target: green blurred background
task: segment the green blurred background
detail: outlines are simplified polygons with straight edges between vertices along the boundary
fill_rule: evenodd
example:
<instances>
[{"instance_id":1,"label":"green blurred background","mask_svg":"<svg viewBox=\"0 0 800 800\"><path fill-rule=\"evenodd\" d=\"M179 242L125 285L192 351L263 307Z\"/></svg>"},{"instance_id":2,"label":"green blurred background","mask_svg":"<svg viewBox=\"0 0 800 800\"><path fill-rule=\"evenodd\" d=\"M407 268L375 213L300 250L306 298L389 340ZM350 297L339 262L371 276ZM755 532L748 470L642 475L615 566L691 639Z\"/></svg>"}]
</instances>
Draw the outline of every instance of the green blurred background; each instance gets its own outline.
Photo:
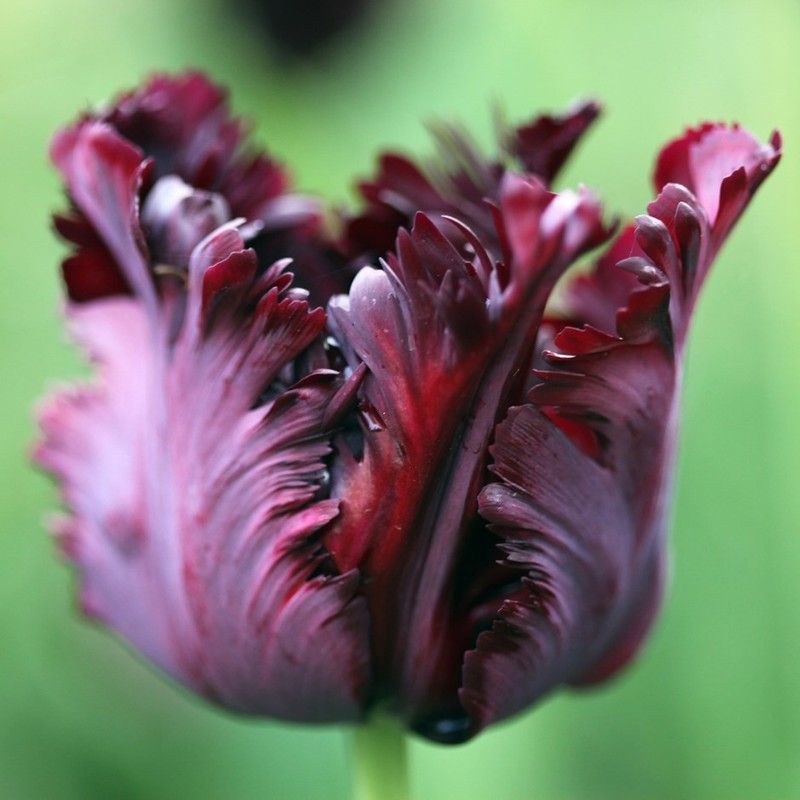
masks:
<instances>
[{"instance_id":1,"label":"green blurred background","mask_svg":"<svg viewBox=\"0 0 800 800\"><path fill-rule=\"evenodd\" d=\"M82 623L75 613L69 571L58 562L41 524L55 491L25 463L33 431L30 406L46 386L83 370L60 330L57 264L61 249L48 230L48 213L61 204L58 184L44 157L50 132L84 106L134 84L150 70L199 65L233 88L234 107L255 119L258 139L293 165L299 187L345 201L353 175L366 173L382 144L427 152L422 120L439 116L464 120L489 142L491 100L502 99L515 119L590 94L603 99L608 110L568 168L561 185L582 181L601 190L609 208L629 215L644 209L653 155L664 140L702 118L737 119L763 138L777 125L784 133L787 156L750 209L720 259L699 311L689 358L673 543L674 575L669 604L638 664L610 687L587 694L564 693L466 746L449 749L413 742L413 784L419 800L528 800L800 798L800 435L799 392L800 112L800 5L794 0L703 2L394 1L379 8L362 28L315 64L292 63L272 50L252 23L226 12L220 0L34 0L4 7L0 29L0 376L0 798L257 798L338 800L348 793L347 732L243 721L220 714L163 682L107 635Z\"/></svg>"}]
</instances>

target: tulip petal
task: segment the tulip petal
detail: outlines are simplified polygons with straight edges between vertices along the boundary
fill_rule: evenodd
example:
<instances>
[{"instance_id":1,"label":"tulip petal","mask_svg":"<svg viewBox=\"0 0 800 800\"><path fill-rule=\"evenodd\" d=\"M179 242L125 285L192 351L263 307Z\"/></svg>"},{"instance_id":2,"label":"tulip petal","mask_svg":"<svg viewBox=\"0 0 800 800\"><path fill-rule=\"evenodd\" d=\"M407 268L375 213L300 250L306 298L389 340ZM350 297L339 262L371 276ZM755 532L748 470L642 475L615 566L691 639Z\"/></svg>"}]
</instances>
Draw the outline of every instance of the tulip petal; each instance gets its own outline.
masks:
<instances>
[{"instance_id":1,"label":"tulip petal","mask_svg":"<svg viewBox=\"0 0 800 800\"><path fill-rule=\"evenodd\" d=\"M587 101L576 105L561 115L542 115L508 132L503 143L505 151L517 160L527 172L537 175L547 183L551 183L556 177L582 136L599 115L601 110L599 104L593 101Z\"/></svg>"},{"instance_id":2,"label":"tulip petal","mask_svg":"<svg viewBox=\"0 0 800 800\"><path fill-rule=\"evenodd\" d=\"M62 274L69 298L74 302L85 302L107 296L129 294L131 289L108 249L89 223L79 213L71 215L55 215L53 219L54 227L61 236L77 246L75 252L62 261Z\"/></svg>"},{"instance_id":3,"label":"tulip petal","mask_svg":"<svg viewBox=\"0 0 800 800\"><path fill-rule=\"evenodd\" d=\"M124 137L154 158L156 177L175 175L196 188L221 194L226 197L235 216L257 219L267 215L271 203L288 189L288 177L283 169L266 155L242 152L242 142L249 129L241 120L230 117L226 91L198 72L190 71L178 76L154 75L144 86L117 99L103 117Z\"/></svg>"},{"instance_id":4,"label":"tulip petal","mask_svg":"<svg viewBox=\"0 0 800 800\"><path fill-rule=\"evenodd\" d=\"M662 151L657 161L654 173L654 183L657 191L661 191L668 183L681 184L694 194L706 213L720 240L725 236L754 193L773 168L781 148L781 141L778 132L772 134L769 144L762 144L745 130L736 125L730 127L723 124L707 123L697 127L689 129L680 137L669 143ZM735 176L740 168L744 173L741 180Z\"/></svg>"},{"instance_id":5,"label":"tulip petal","mask_svg":"<svg viewBox=\"0 0 800 800\"><path fill-rule=\"evenodd\" d=\"M491 471L497 478L480 493L480 512L500 537L506 565L524 572L527 589L505 598L492 629L479 635L475 649L465 655L462 702L478 728L518 712L559 683L592 683L612 675L634 656L657 610L664 581L664 551L667 513L677 436L681 362L692 309L707 271L732 222L778 160L779 150L760 145L741 129L707 126L668 146L659 160L657 176L690 180L697 197L685 186L669 182L631 230L626 230L590 275L578 278L577 306L569 316L576 319L590 294L616 296L621 284L609 278L609 258L624 256L615 267L635 275L639 283L617 314L615 335L590 326L564 328L555 338L557 352L548 355L552 368L539 374L541 382L530 391L530 403L512 409L496 430Z\"/></svg>"},{"instance_id":6,"label":"tulip petal","mask_svg":"<svg viewBox=\"0 0 800 800\"><path fill-rule=\"evenodd\" d=\"M121 276L143 302L151 307L156 301L149 270L147 248L138 219L140 190L149 165L141 152L104 122L85 121L56 135L51 146L51 157L65 179L69 193L79 210L93 229L103 249L83 246L78 258L88 259L86 252L106 252L111 255Z\"/></svg>"},{"instance_id":7,"label":"tulip petal","mask_svg":"<svg viewBox=\"0 0 800 800\"><path fill-rule=\"evenodd\" d=\"M227 708L297 720L340 720L360 717L369 670L368 621L356 570L336 574L319 543L319 531L338 514L338 501L323 498L329 444L322 427L323 416L341 381L334 372L314 372L264 405L258 399L272 381L321 332L325 315L293 295L278 268L257 279L256 255L244 249L240 234L230 225L213 233L192 253L185 313L176 337L167 314L154 320L134 298L114 297L68 308L72 330L100 368L97 384L57 393L41 412L43 437L36 454L37 462L58 479L69 514L57 524L64 548L79 570L83 607L172 676Z\"/></svg>"},{"instance_id":8,"label":"tulip petal","mask_svg":"<svg viewBox=\"0 0 800 800\"><path fill-rule=\"evenodd\" d=\"M152 267L165 264L171 270L185 270L191 248L216 225L241 216L250 222L248 238L267 264L294 253L297 274L319 303L326 302L334 291L346 290L352 273L342 266L322 228L322 216L318 200L287 193L290 181L284 169L264 153L250 151L243 143L249 126L230 115L226 92L199 73L191 72L176 76L157 75L136 90L120 96L103 111L84 115L77 123L60 131L54 138L50 155L64 178L75 209L55 219L58 232L78 248L62 265L70 298L78 303L132 291L154 307L158 287L153 287Z\"/></svg>"},{"instance_id":9,"label":"tulip petal","mask_svg":"<svg viewBox=\"0 0 800 800\"><path fill-rule=\"evenodd\" d=\"M643 254L635 241L635 227L631 223L616 238L613 243L594 265L591 273L575 275L566 285L565 314L580 325L589 325L604 332L613 333L616 329L616 316L619 309L625 305L630 294L640 285L635 275L627 271L616 268L621 260Z\"/></svg>"},{"instance_id":10,"label":"tulip petal","mask_svg":"<svg viewBox=\"0 0 800 800\"><path fill-rule=\"evenodd\" d=\"M540 183L508 173L504 180L496 215L496 240L503 242L504 262L495 263L472 231L458 221L452 221L450 238L429 216L418 214L411 232L399 231L396 248L381 271L366 267L355 278L348 297L333 300L329 308L337 338L344 346L352 367L364 363L369 371L358 390L359 422L364 451L347 458L345 445L339 444L341 470L334 478L333 495L342 499L342 513L325 536L326 546L342 571L360 566L369 582L375 656L380 682L390 684L402 713L413 719L429 716L431 698L442 693L441 683L449 685L449 700L455 704L461 655L470 638L461 621L453 619L452 600L454 566L475 505L488 441L497 418L518 390L521 365L529 363L544 302L555 280L576 256L605 236L596 201L586 193L551 194Z\"/></svg>"},{"instance_id":11,"label":"tulip petal","mask_svg":"<svg viewBox=\"0 0 800 800\"><path fill-rule=\"evenodd\" d=\"M404 156L388 152L380 157L376 177L359 183L358 188L366 206L361 213L348 220L343 246L350 258L366 263L392 249L399 228L409 228L416 212L423 211L434 219L450 214L465 223L480 237L484 246L492 253L496 233L491 214L484 200L498 201L507 162L548 184L554 179L580 138L599 113L599 105L589 102L577 106L561 115L543 115L516 128L500 124L498 136L499 158L491 159L484 156L466 133L456 126L438 124L432 128L437 148L437 157L428 169L423 169Z\"/></svg>"}]
</instances>

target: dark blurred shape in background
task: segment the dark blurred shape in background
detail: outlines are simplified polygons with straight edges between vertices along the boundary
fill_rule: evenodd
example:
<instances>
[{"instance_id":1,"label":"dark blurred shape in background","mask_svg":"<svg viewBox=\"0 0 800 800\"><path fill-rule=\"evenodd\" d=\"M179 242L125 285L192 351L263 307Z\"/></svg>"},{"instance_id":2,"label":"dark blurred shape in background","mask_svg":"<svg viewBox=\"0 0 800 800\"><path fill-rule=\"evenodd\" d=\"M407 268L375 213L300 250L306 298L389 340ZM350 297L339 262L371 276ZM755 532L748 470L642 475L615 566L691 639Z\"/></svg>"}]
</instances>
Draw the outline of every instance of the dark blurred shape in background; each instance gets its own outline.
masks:
<instances>
[{"instance_id":1,"label":"dark blurred shape in background","mask_svg":"<svg viewBox=\"0 0 800 800\"><path fill-rule=\"evenodd\" d=\"M341 36L350 30L361 26L375 11L375 6L383 5L383 0L338 0L332 2L324 0L226 0L229 6L241 6L242 12L262 26L274 44L282 53L302 59L315 58L324 54Z\"/></svg>"}]
</instances>

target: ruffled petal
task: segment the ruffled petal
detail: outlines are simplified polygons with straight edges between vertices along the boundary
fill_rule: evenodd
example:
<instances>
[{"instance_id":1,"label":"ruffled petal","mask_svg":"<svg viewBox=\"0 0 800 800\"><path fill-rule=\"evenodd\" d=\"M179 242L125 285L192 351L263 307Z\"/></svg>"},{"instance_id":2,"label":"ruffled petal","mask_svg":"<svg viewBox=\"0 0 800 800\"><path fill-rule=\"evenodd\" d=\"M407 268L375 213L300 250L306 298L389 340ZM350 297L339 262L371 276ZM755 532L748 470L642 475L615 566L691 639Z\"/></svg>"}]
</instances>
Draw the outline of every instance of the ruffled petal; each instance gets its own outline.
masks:
<instances>
[{"instance_id":1,"label":"ruffled petal","mask_svg":"<svg viewBox=\"0 0 800 800\"><path fill-rule=\"evenodd\" d=\"M148 265L149 255L139 221L139 192L149 167L142 152L105 123L87 121L57 133L51 145L51 157L64 178L69 194L88 225L93 229L98 246L79 242L81 265L73 263L73 273L80 266L91 272L100 270L87 253L110 255L122 282L128 285L143 302L150 306L155 305L155 296ZM81 282L80 276L76 276L76 284Z\"/></svg>"},{"instance_id":2,"label":"ruffled petal","mask_svg":"<svg viewBox=\"0 0 800 800\"><path fill-rule=\"evenodd\" d=\"M668 183L679 183L693 193L705 211L714 231L716 245L722 241L754 193L776 164L781 150L781 138L777 132L772 133L769 143L763 144L738 125L729 126L719 123L706 123L698 127L689 129L680 137L669 143L661 152L654 171L655 190L660 192Z\"/></svg>"},{"instance_id":3,"label":"ruffled petal","mask_svg":"<svg viewBox=\"0 0 800 800\"><path fill-rule=\"evenodd\" d=\"M200 73L190 72L178 76L156 75L143 86L118 98L103 111L88 115L55 135L50 155L65 180L74 209L56 218L56 230L77 248L65 261L62 269L71 300L79 302L132 291L153 307L160 287L152 272L185 271L192 248L215 227L234 218L247 219L249 240L269 262L296 253L298 277L318 302L325 303L334 291L346 290L352 273L343 266L323 228L320 203L316 199L288 193L289 179L284 169L265 154L248 150L244 143L249 126L229 113L227 93Z\"/></svg>"},{"instance_id":4,"label":"ruffled petal","mask_svg":"<svg viewBox=\"0 0 800 800\"><path fill-rule=\"evenodd\" d=\"M107 296L129 294L131 290L126 278L119 268L113 256L89 223L79 213L70 215L54 215L53 224L60 236L76 245L76 251L62 261L62 275L70 301L85 302Z\"/></svg>"},{"instance_id":5,"label":"ruffled petal","mask_svg":"<svg viewBox=\"0 0 800 800\"><path fill-rule=\"evenodd\" d=\"M560 683L593 683L614 673L634 656L658 608L664 580L664 544L677 432L682 354L694 302L720 243L746 202L777 161L780 151L761 145L739 129L710 126L691 133L679 147L674 142L662 154L657 172L663 179L668 164L675 168L671 178L690 176L698 198L685 186L669 182L632 230L626 230L608 252L614 257L625 255L615 268L634 274L638 283L617 315L615 335L590 326L564 328L554 340L558 351L548 356L552 369L542 372L528 404L513 409L496 431L491 470L498 480L483 488L479 510L501 539L506 565L524 573L527 587L506 598L491 631L483 632L465 659L462 702L478 727L514 714ZM615 296L622 284L610 281L608 254L591 275L580 277L572 319L579 314L590 294Z\"/></svg>"},{"instance_id":6,"label":"ruffled petal","mask_svg":"<svg viewBox=\"0 0 800 800\"><path fill-rule=\"evenodd\" d=\"M563 313L569 320L581 325L589 325L602 331L612 333L616 330L616 317L619 309L625 305L632 291L640 286L634 274L617 268L617 264L624 259L642 255L635 236L635 228L632 223L622 231L607 250L597 261L590 274L579 274L571 278L566 285ZM562 322L559 327L564 327L566 323Z\"/></svg>"},{"instance_id":7,"label":"ruffled petal","mask_svg":"<svg viewBox=\"0 0 800 800\"><path fill-rule=\"evenodd\" d=\"M158 264L180 266L188 264L192 251L206 236L231 219L231 213L225 198L220 194L194 189L173 174L158 180L149 192L141 214L142 223L148 233L149 244L154 261Z\"/></svg>"},{"instance_id":8,"label":"ruffled petal","mask_svg":"<svg viewBox=\"0 0 800 800\"><path fill-rule=\"evenodd\" d=\"M342 513L325 536L326 546L342 571L360 565L368 581L379 686L392 695L400 711L415 722L441 710L436 706L455 703L461 655L469 640L468 623L452 614L453 573L466 528L475 514L475 500L485 462L488 441L497 418L519 390L520 367L529 361L544 303L553 283L575 257L605 236L596 202L588 193L553 195L537 182L508 173L501 189L495 236L503 244L504 260L495 263L471 230L452 220L449 237L429 216L419 214L410 233L400 230L395 251L381 270L365 267L356 277L348 297L331 301L335 337L342 343L352 367L368 370L357 391L359 414L354 424L362 442L356 452L343 440L338 443L339 471L334 477L333 494L342 500Z\"/></svg>"},{"instance_id":9,"label":"ruffled petal","mask_svg":"<svg viewBox=\"0 0 800 800\"><path fill-rule=\"evenodd\" d=\"M528 172L538 176L547 183L551 183L556 177L587 129L599 116L601 109L599 104L593 101L586 101L578 104L560 115L542 115L510 131L505 135L503 145L506 152L511 156Z\"/></svg>"},{"instance_id":10,"label":"ruffled petal","mask_svg":"<svg viewBox=\"0 0 800 800\"><path fill-rule=\"evenodd\" d=\"M201 73L191 71L179 76L155 75L142 87L119 98L104 114L104 119L124 137L154 158L156 176L176 175L195 188L219 193L226 197L235 215L255 219L267 215L270 204L288 189L288 176L278 164L263 154L242 152L242 144L248 128L241 120L230 117L226 91L210 81Z\"/></svg>"},{"instance_id":11,"label":"ruffled petal","mask_svg":"<svg viewBox=\"0 0 800 800\"><path fill-rule=\"evenodd\" d=\"M258 399L282 371L321 333L325 316L294 293L279 264L258 276L255 254L245 248L235 227L215 231L192 254L181 330L175 334L169 314L154 320L134 298L117 297L69 307L68 314L74 333L100 367L97 384L59 392L43 408L37 462L59 480L68 514L57 525L64 548L79 570L83 608L122 636L159 667L212 700L235 710L310 721L354 719L361 715L369 674L368 621L356 571L335 572L319 542L319 531L338 514L338 501L324 499L329 446L322 419L341 382L335 372L315 372L263 403Z\"/></svg>"},{"instance_id":12,"label":"ruffled petal","mask_svg":"<svg viewBox=\"0 0 800 800\"><path fill-rule=\"evenodd\" d=\"M490 252L494 252L496 232L490 208L485 201L497 202L508 164L548 184L554 179L580 138L599 113L599 105L590 102L578 105L560 116L542 115L516 128L500 125L497 158L491 159L482 154L467 134L458 127L440 124L432 128L437 147L437 157L426 170L404 156L392 153L380 156L377 176L358 185L365 207L361 213L347 220L343 248L349 257L367 263L391 250L399 228L409 228L416 212L425 212L435 219L443 215L455 216L471 228Z\"/></svg>"}]
</instances>

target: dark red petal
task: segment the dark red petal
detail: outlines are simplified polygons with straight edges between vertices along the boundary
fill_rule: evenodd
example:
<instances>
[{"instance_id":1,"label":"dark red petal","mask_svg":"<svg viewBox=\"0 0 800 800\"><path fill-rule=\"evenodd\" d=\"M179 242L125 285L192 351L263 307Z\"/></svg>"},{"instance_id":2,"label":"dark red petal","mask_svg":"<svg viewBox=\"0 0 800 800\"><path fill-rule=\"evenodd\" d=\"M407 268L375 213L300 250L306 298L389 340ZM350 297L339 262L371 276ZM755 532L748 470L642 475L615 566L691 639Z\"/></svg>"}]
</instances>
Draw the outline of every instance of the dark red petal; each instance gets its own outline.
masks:
<instances>
[{"instance_id":1,"label":"dark red petal","mask_svg":"<svg viewBox=\"0 0 800 800\"><path fill-rule=\"evenodd\" d=\"M194 247L209 234L232 218L226 199L220 194L194 189L175 176L171 175L158 179L148 193L141 212L141 222L147 234L150 251L155 262L180 267L187 265Z\"/></svg>"},{"instance_id":2,"label":"dark red petal","mask_svg":"<svg viewBox=\"0 0 800 800\"><path fill-rule=\"evenodd\" d=\"M322 330L325 315L292 294L278 264L256 279L256 259L233 226L216 231L195 249L190 261L187 308L180 331L167 330L168 321L149 317L140 302L130 298L111 298L69 308L74 333L100 367L98 383L55 394L40 414L43 435L35 459L59 481L69 516L58 525L62 543L79 570L83 608L120 634L163 670L213 700L235 710L309 721L354 719L361 715L369 676L368 621L356 571L337 574L319 543L319 533L338 513L338 501L321 499L330 445L323 426L328 406L341 385L334 372L316 372L261 405L262 393Z\"/></svg>"},{"instance_id":3,"label":"dark red petal","mask_svg":"<svg viewBox=\"0 0 800 800\"><path fill-rule=\"evenodd\" d=\"M548 183L552 182L580 139L588 128L600 114L600 106L596 102L590 101L580 104L560 115L542 115L508 133L505 138L504 148L528 172L536 175Z\"/></svg>"},{"instance_id":4,"label":"dark red petal","mask_svg":"<svg viewBox=\"0 0 800 800\"><path fill-rule=\"evenodd\" d=\"M122 135L154 159L157 176L175 174L194 187L221 193L226 197L235 215L259 219L271 201L287 190L288 178L279 165L262 154L242 153L242 143L247 130L244 124L230 115L226 91L198 72L188 72L179 76L155 75L141 88L120 97L106 112L105 118Z\"/></svg>"},{"instance_id":5,"label":"dark red petal","mask_svg":"<svg viewBox=\"0 0 800 800\"><path fill-rule=\"evenodd\" d=\"M334 292L345 291L352 275L323 228L320 204L310 198L286 194L290 182L284 169L263 153L251 151L243 144L249 128L240 120L230 116L226 92L199 73L191 72L176 76L156 75L141 88L118 97L102 114L86 114L78 123L58 134L52 145L53 157L67 180L69 193L80 184L95 184L74 200L83 211L88 228L116 262L121 254L106 241L108 230L97 226L101 210L113 226L114 207L104 208L105 199L96 195L92 214L85 211L86 191L94 191L101 181L118 182L125 176L116 174L148 159L147 175L138 175L135 193L142 195L144 238L136 214L132 222L136 238L151 245L151 266L167 266L173 273L185 270L192 247L215 227L238 216L249 220L248 238L258 235L258 251L272 261L296 254L298 276L318 302L325 303ZM75 287L71 296L86 300L116 292L122 280L142 296L143 281L131 282L131 253L126 253L127 262L115 265L123 278L114 282L106 272L98 274L99 253L92 253L84 258L79 252L65 274ZM114 137L116 152L109 156L109 147L94 155L94 163L87 163L86 151L90 130L106 130L106 138ZM77 241L87 237L67 221L63 235L83 248L96 246ZM101 146L94 142L91 147L100 151ZM85 275L80 265L88 264Z\"/></svg>"},{"instance_id":6,"label":"dark red petal","mask_svg":"<svg viewBox=\"0 0 800 800\"><path fill-rule=\"evenodd\" d=\"M332 296L347 292L359 265L350 264L313 219L309 225L296 218L298 224L291 224L287 214L283 219L287 224L268 227L249 243L258 252L260 263L270 263L290 255L292 260L291 269L298 285L309 291L310 302L324 307ZM275 203L272 210L276 213L280 210Z\"/></svg>"},{"instance_id":7,"label":"dark red petal","mask_svg":"<svg viewBox=\"0 0 800 800\"><path fill-rule=\"evenodd\" d=\"M488 486L480 496L480 512L502 537L508 563L530 574L529 590L503 603L492 630L479 635L476 649L466 654L461 699L478 728L522 710L550 688L580 674L596 636L596 628L613 612L618 586L614 583L627 573L626 558L631 525L624 497L615 485L612 474L591 459L537 409L530 405L514 408L497 430L492 470L500 482Z\"/></svg>"},{"instance_id":8,"label":"dark red petal","mask_svg":"<svg viewBox=\"0 0 800 800\"><path fill-rule=\"evenodd\" d=\"M377 175L372 179L360 182L358 188L366 208L358 215L347 220L342 247L348 258L365 263L391 250L400 227L408 227L417 211L452 211L451 205L433 185L428 177L409 158L393 153L387 153L380 156Z\"/></svg>"},{"instance_id":9,"label":"dark red petal","mask_svg":"<svg viewBox=\"0 0 800 800\"><path fill-rule=\"evenodd\" d=\"M147 165L141 152L104 123L86 121L61 131L54 137L51 147L51 157L64 178L71 198L112 257L127 283L146 305L154 306L155 295L148 264L146 247L138 218L138 196Z\"/></svg>"},{"instance_id":10,"label":"dark red petal","mask_svg":"<svg viewBox=\"0 0 800 800\"><path fill-rule=\"evenodd\" d=\"M572 278L567 285L565 302L566 312L569 318L607 332L614 332L616 323L616 316L619 309L625 305L630 294L639 285L636 277L629 272L617 268L617 263L632 256L641 255L641 251L635 240L635 228L631 224L617 237L612 245L598 261L590 274L580 274Z\"/></svg>"},{"instance_id":11,"label":"dark red petal","mask_svg":"<svg viewBox=\"0 0 800 800\"><path fill-rule=\"evenodd\" d=\"M496 431L492 470L499 480L481 492L480 511L503 540L507 563L529 574L529 592L506 602L492 631L480 635L476 650L466 656L462 700L479 728L522 709L555 685L581 680L601 656L605 659L618 630L628 621L631 598L650 588L634 589L654 545L661 542L663 510L673 449L675 379L671 348L660 339L658 323L653 322L647 334L629 342L588 329L565 331L556 341L564 353L565 369L542 374L543 382L531 393L537 404L593 433L600 445L597 451L588 451L583 441L531 405L514 409ZM666 304L661 303L660 314L666 316Z\"/></svg>"},{"instance_id":12,"label":"dark red petal","mask_svg":"<svg viewBox=\"0 0 800 800\"><path fill-rule=\"evenodd\" d=\"M579 686L592 686L609 679L620 671L636 656L660 609L667 580L667 555L660 542L655 542L656 549L649 558L643 559L633 586L626 614L617 625L618 633L598 656L590 670L581 676Z\"/></svg>"},{"instance_id":13,"label":"dark red petal","mask_svg":"<svg viewBox=\"0 0 800 800\"><path fill-rule=\"evenodd\" d=\"M769 148L740 146L756 140L739 130L711 126L669 146L660 158L657 176L673 170L660 195L631 229L626 229L589 275L579 276L567 293L572 321L600 320L607 329L607 305L633 277L638 283L616 315L616 335L591 327L564 327L555 338L556 352L547 355L552 369L539 372L540 383L531 390L531 404L513 409L496 431L491 470L498 480L481 491L480 512L501 538L506 565L527 575L528 590L512 593L501 607L493 629L480 635L476 648L465 657L462 702L478 728L517 712L557 685L592 683L612 675L635 655L658 609L663 583L666 524L678 427L679 386L684 345L696 296L733 217L702 204L737 202L736 216L778 157ZM618 281L610 277L613 259L626 277ZM692 188L672 182L674 178L692 179ZM732 148L745 163L730 163ZM697 187L701 201L689 190Z\"/></svg>"},{"instance_id":14,"label":"dark red petal","mask_svg":"<svg viewBox=\"0 0 800 800\"><path fill-rule=\"evenodd\" d=\"M353 366L363 362L369 370L358 392L363 452L348 456L345 443L340 443L340 469L333 483L334 496L342 498L342 513L324 539L341 571L358 566L365 572L373 616L373 638L381 685L393 694L401 711L416 722L439 710L441 703L455 703L461 657L472 633L452 612L453 573L465 529L476 514L475 499L485 461L487 444L497 417L520 389L521 365L528 364L544 302L554 281L574 258L603 235L597 204L587 193L552 195L540 183L508 174L503 182L495 236L509 243L506 263L497 265L484 250L480 240L459 222L438 225L426 215L418 214L411 232L398 234L396 250L382 270L364 268L355 278L348 298L333 301L330 308L338 340L344 345Z\"/></svg>"},{"instance_id":15,"label":"dark red petal","mask_svg":"<svg viewBox=\"0 0 800 800\"><path fill-rule=\"evenodd\" d=\"M729 126L723 124L705 123L696 128L688 129L685 134L667 145L659 155L654 172L654 185L659 192L669 183L681 184L694 194L706 213L715 235L715 244L722 240L758 187L776 165L781 155L781 138L774 132L769 143L763 144L737 125Z\"/></svg>"},{"instance_id":16,"label":"dark red petal","mask_svg":"<svg viewBox=\"0 0 800 800\"><path fill-rule=\"evenodd\" d=\"M84 302L120 294L128 294L130 290L127 282L118 269L114 260L104 247L84 248L62 261L62 275L67 288L69 299L74 302Z\"/></svg>"},{"instance_id":17,"label":"dark red petal","mask_svg":"<svg viewBox=\"0 0 800 800\"><path fill-rule=\"evenodd\" d=\"M544 115L516 129L500 131L499 157L488 158L481 153L467 133L455 126L439 124L432 129L437 147L437 158L429 169L423 170L406 157L391 153L381 156L377 176L358 185L365 207L362 213L348 220L342 246L348 257L367 263L391 249L399 228L410 226L416 212L422 211L437 219L440 215L451 215L465 223L480 237L484 247L496 255L496 234L490 209L485 201L498 202L506 169L505 160L513 160L515 166L547 183L553 179L581 136L600 111L598 106L590 101L560 116Z\"/></svg>"}]
</instances>

